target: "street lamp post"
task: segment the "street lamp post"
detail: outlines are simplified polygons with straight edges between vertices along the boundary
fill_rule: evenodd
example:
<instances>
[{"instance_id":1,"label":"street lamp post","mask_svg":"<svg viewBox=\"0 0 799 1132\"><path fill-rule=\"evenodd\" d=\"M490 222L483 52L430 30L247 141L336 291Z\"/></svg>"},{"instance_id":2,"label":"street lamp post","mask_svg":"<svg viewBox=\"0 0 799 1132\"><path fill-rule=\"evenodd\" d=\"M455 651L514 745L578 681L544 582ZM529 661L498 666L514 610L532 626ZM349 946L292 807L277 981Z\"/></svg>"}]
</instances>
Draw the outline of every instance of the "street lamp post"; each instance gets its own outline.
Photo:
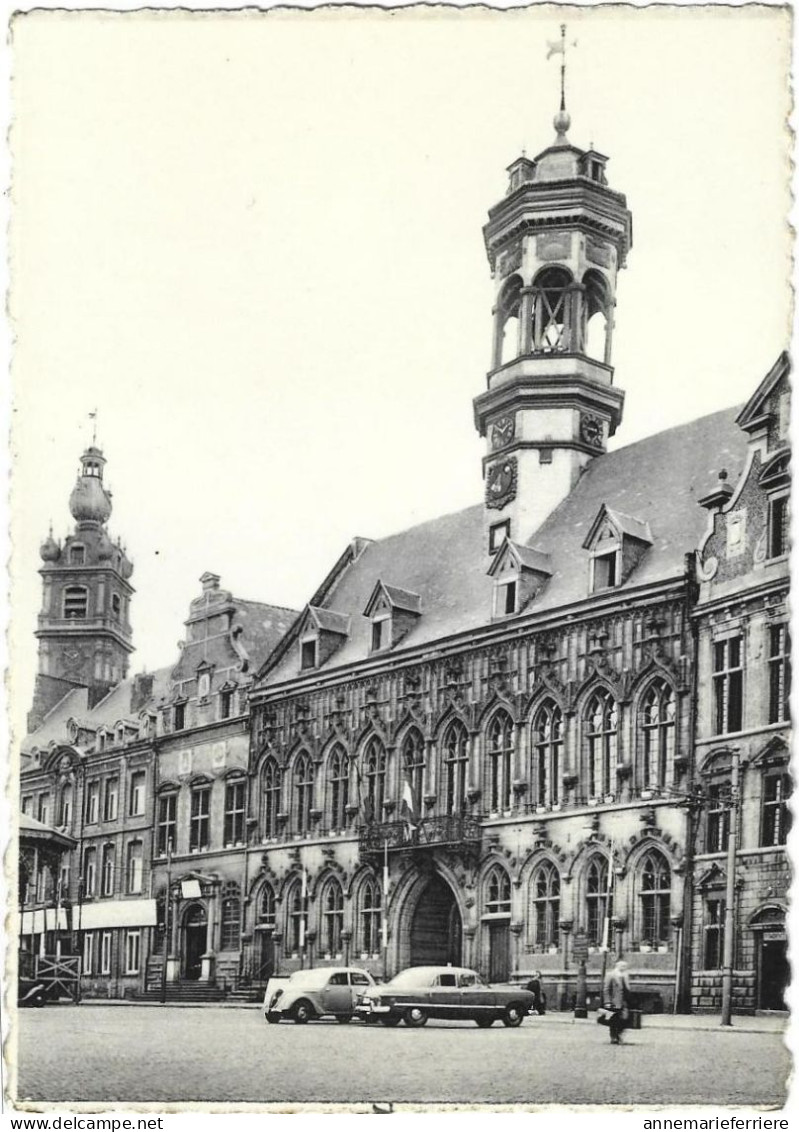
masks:
<instances>
[{"instance_id":1,"label":"street lamp post","mask_svg":"<svg viewBox=\"0 0 799 1132\"><path fill-rule=\"evenodd\" d=\"M164 938L163 959L161 976L160 999L161 1004L165 1004L166 1000L168 958L169 952L171 889L171 864L172 844L171 837L167 844L167 867L164 922Z\"/></svg>"},{"instance_id":2,"label":"street lamp post","mask_svg":"<svg viewBox=\"0 0 799 1132\"><path fill-rule=\"evenodd\" d=\"M735 747L731 752L732 759L730 789L729 822L727 852L726 905L725 904L721 1025L731 1027L733 970L735 947L735 878L739 799L739 751Z\"/></svg>"}]
</instances>

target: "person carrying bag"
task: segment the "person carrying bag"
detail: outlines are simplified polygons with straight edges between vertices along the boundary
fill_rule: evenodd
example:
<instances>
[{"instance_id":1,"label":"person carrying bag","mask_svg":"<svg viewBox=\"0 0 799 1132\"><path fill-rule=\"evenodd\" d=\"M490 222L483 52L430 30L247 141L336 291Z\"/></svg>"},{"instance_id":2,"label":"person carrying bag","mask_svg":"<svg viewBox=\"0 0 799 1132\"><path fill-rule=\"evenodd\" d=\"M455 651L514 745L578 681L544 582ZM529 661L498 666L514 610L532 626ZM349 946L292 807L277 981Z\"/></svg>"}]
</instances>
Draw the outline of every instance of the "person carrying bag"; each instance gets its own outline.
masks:
<instances>
[{"instance_id":1,"label":"person carrying bag","mask_svg":"<svg viewBox=\"0 0 799 1132\"><path fill-rule=\"evenodd\" d=\"M600 1009L597 1020L609 1028L611 1044L621 1044L621 1033L628 1024L630 1016L629 1002L630 998L630 987L628 973L628 964L620 959L606 977L603 989L603 1005Z\"/></svg>"}]
</instances>

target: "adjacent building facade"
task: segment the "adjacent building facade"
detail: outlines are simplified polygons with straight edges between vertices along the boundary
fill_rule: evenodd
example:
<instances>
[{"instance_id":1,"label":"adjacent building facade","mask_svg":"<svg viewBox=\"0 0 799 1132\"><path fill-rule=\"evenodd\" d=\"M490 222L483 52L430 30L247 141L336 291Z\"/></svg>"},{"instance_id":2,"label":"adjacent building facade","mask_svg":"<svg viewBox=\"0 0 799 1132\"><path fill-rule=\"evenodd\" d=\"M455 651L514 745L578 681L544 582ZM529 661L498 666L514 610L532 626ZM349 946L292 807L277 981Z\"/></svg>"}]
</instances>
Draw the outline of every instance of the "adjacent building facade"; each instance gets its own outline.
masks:
<instances>
[{"instance_id":1,"label":"adjacent building facade","mask_svg":"<svg viewBox=\"0 0 799 1132\"><path fill-rule=\"evenodd\" d=\"M498 982L541 972L552 1003L570 1007L584 981L596 991L608 954L624 953L637 988L655 1008L719 1008L730 829L735 837L735 1007L779 1007L787 978L785 927L790 647L787 624L788 359L783 355L749 402L608 453L607 442L622 422L624 397L611 366L617 278L630 250L632 223L624 196L608 185L605 155L571 145L569 115L560 109L553 145L510 166L508 193L490 212L483 234L495 288L492 367L474 403L475 426L486 442L482 503L379 541L354 540L300 613L233 598L210 573L190 610L181 656L172 668L126 680L130 563L106 538L100 452L85 453L73 513L79 525L64 547L46 541L40 675L22 776L23 810L76 838L72 869L58 895L72 904L70 946L81 953L87 993L142 993L191 984L257 993L271 974L332 961L356 963L383 977L411 964L464 963Z\"/></svg>"}]
</instances>

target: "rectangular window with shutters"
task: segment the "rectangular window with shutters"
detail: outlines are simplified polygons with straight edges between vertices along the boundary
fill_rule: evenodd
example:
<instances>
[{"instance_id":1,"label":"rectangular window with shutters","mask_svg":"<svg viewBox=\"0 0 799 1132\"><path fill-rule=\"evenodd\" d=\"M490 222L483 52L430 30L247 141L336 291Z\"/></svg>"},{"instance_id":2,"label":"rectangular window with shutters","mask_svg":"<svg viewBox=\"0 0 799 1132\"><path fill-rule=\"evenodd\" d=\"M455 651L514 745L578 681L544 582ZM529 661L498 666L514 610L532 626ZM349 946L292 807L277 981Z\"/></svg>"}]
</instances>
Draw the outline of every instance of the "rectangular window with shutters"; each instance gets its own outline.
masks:
<instances>
[{"instance_id":1,"label":"rectangular window with shutters","mask_svg":"<svg viewBox=\"0 0 799 1132\"><path fill-rule=\"evenodd\" d=\"M225 801L224 846L240 845L244 843L245 809L245 779L237 779L226 783Z\"/></svg>"},{"instance_id":2,"label":"rectangular window with shutters","mask_svg":"<svg viewBox=\"0 0 799 1132\"><path fill-rule=\"evenodd\" d=\"M724 905L722 899L712 898L706 901L705 910L704 943L704 969L709 970L721 969L723 958Z\"/></svg>"},{"instance_id":3,"label":"rectangular window with shutters","mask_svg":"<svg viewBox=\"0 0 799 1132\"><path fill-rule=\"evenodd\" d=\"M95 961L96 933L93 931L88 931L84 933L83 946L83 975L90 975L95 973Z\"/></svg>"},{"instance_id":4,"label":"rectangular window with shutters","mask_svg":"<svg viewBox=\"0 0 799 1132\"><path fill-rule=\"evenodd\" d=\"M95 847L90 847L85 850L84 858L83 881L83 892L85 897L91 897L95 895L96 887L96 873L97 851Z\"/></svg>"},{"instance_id":5,"label":"rectangular window with shutters","mask_svg":"<svg viewBox=\"0 0 799 1132\"><path fill-rule=\"evenodd\" d=\"M143 846L141 840L128 843L126 868L127 888L128 894L138 894L142 893L143 875Z\"/></svg>"},{"instance_id":6,"label":"rectangular window with shutters","mask_svg":"<svg viewBox=\"0 0 799 1132\"><path fill-rule=\"evenodd\" d=\"M130 816L142 816L145 811L145 798L146 772L142 771L136 771L131 774L130 781L129 806L129 812Z\"/></svg>"},{"instance_id":7,"label":"rectangular window with shutters","mask_svg":"<svg viewBox=\"0 0 799 1132\"><path fill-rule=\"evenodd\" d=\"M210 843L210 787L202 786L193 788L191 796L190 841L190 851L197 851L207 849Z\"/></svg>"},{"instance_id":8,"label":"rectangular window with shutters","mask_svg":"<svg viewBox=\"0 0 799 1132\"><path fill-rule=\"evenodd\" d=\"M787 804L791 794L791 780L789 775L785 773L767 774L763 781L763 795L761 833L761 846L776 846L786 844L791 824L791 815Z\"/></svg>"},{"instance_id":9,"label":"rectangular window with shutters","mask_svg":"<svg viewBox=\"0 0 799 1132\"><path fill-rule=\"evenodd\" d=\"M125 944L125 975L135 975L139 973L140 969L141 943L141 931L137 929L126 931Z\"/></svg>"},{"instance_id":10,"label":"rectangular window with shutters","mask_svg":"<svg viewBox=\"0 0 799 1132\"><path fill-rule=\"evenodd\" d=\"M736 636L713 643L713 686L714 734L723 734L740 731L742 727L743 707L743 685L742 640L740 636Z\"/></svg>"},{"instance_id":11,"label":"rectangular window with shutters","mask_svg":"<svg viewBox=\"0 0 799 1132\"><path fill-rule=\"evenodd\" d=\"M112 948L112 935L111 931L102 931L100 939L100 961L99 974L104 975L111 975Z\"/></svg>"},{"instance_id":12,"label":"rectangular window with shutters","mask_svg":"<svg viewBox=\"0 0 799 1132\"><path fill-rule=\"evenodd\" d=\"M166 856L169 849L175 850L177 846L176 837L177 794L166 794L159 797L158 804L157 839L156 851L158 856Z\"/></svg>"},{"instance_id":13,"label":"rectangular window with shutters","mask_svg":"<svg viewBox=\"0 0 799 1132\"><path fill-rule=\"evenodd\" d=\"M787 625L783 624L769 627L769 723L777 723L789 720L791 674L790 653L790 635Z\"/></svg>"},{"instance_id":14,"label":"rectangular window with shutters","mask_svg":"<svg viewBox=\"0 0 799 1132\"><path fill-rule=\"evenodd\" d=\"M707 792L705 853L718 853L726 851L729 831L729 799L730 787L728 783L710 783Z\"/></svg>"},{"instance_id":15,"label":"rectangular window with shutters","mask_svg":"<svg viewBox=\"0 0 799 1132\"><path fill-rule=\"evenodd\" d=\"M119 780L116 776L105 781L103 819L107 822L116 820L118 816L119 784Z\"/></svg>"},{"instance_id":16,"label":"rectangular window with shutters","mask_svg":"<svg viewBox=\"0 0 799 1132\"><path fill-rule=\"evenodd\" d=\"M99 781L91 781L87 787L86 814L86 820L87 824L94 824L98 822L99 818L99 808L100 786Z\"/></svg>"},{"instance_id":17,"label":"rectangular window with shutters","mask_svg":"<svg viewBox=\"0 0 799 1132\"><path fill-rule=\"evenodd\" d=\"M789 522L788 495L769 500L768 527L768 558L775 558L787 554L789 537Z\"/></svg>"},{"instance_id":18,"label":"rectangular window with shutters","mask_svg":"<svg viewBox=\"0 0 799 1132\"><path fill-rule=\"evenodd\" d=\"M113 845L108 844L103 847L101 888L103 896L111 896L114 892L114 877L115 851Z\"/></svg>"}]
</instances>

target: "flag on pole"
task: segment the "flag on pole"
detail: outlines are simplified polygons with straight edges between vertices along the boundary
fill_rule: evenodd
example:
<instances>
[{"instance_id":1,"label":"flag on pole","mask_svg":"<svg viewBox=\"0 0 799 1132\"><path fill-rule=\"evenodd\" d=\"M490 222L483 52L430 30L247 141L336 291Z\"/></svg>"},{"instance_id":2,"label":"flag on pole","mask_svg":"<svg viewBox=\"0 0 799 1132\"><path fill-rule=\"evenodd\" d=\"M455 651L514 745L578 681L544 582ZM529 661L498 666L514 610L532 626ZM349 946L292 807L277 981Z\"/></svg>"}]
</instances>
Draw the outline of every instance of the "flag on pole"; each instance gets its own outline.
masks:
<instances>
[{"instance_id":1,"label":"flag on pole","mask_svg":"<svg viewBox=\"0 0 799 1132\"><path fill-rule=\"evenodd\" d=\"M603 930L602 945L601 950L606 953L609 949L610 923L615 878L614 861L614 846L611 842L609 863L608 870L608 879Z\"/></svg>"},{"instance_id":2,"label":"flag on pole","mask_svg":"<svg viewBox=\"0 0 799 1132\"><path fill-rule=\"evenodd\" d=\"M546 58L549 59L552 55L561 54L561 55L565 53L565 41L561 39L555 41L547 41L547 53Z\"/></svg>"},{"instance_id":3,"label":"flag on pole","mask_svg":"<svg viewBox=\"0 0 799 1132\"><path fill-rule=\"evenodd\" d=\"M303 866L301 888L301 912L299 930L299 939L300 951L304 950L306 934L307 904L307 869Z\"/></svg>"},{"instance_id":4,"label":"flag on pole","mask_svg":"<svg viewBox=\"0 0 799 1132\"><path fill-rule=\"evenodd\" d=\"M402 816L407 826L407 830L409 838L417 828L418 824L418 807L414 789L407 774L404 779L401 806Z\"/></svg>"}]
</instances>

